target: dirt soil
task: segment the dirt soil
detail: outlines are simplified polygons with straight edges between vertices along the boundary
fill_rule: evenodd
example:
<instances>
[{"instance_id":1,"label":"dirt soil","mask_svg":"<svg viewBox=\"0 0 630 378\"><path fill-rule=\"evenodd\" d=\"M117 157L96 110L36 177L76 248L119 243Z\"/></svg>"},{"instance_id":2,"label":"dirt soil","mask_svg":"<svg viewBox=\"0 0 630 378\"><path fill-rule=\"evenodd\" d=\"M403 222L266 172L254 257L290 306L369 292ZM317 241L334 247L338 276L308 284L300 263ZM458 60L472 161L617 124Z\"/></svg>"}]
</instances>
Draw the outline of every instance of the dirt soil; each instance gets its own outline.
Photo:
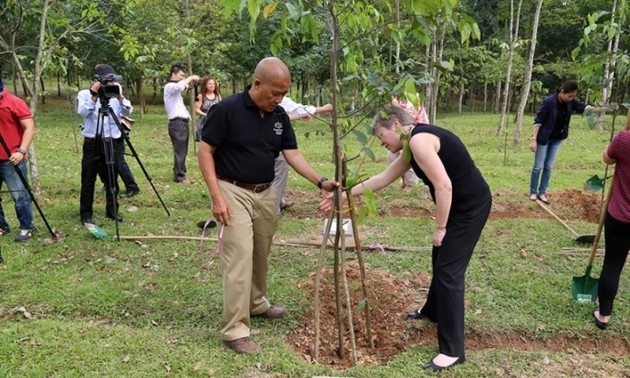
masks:
<instances>
[{"instance_id":1,"label":"dirt soil","mask_svg":"<svg viewBox=\"0 0 630 378\"><path fill-rule=\"evenodd\" d=\"M407 320L407 313L421 305L424 301L431 279L429 273L423 272L403 280L396 279L386 271L365 267L367 285L373 302L370 308L373 348L369 346L365 316L357 311L363 297L358 263L355 259L347 264L347 273L353 319L355 324L354 335L357 353L356 358L351 355L351 336L344 319L344 347L342 356L338 351L336 304L329 299L334 297L334 282L332 270L326 268L322 273L320 298L324 298L321 303L318 356L314 354L315 328L314 311L310 311L308 316L300 320L300 325L288 336L288 342L298 355L310 362L316 361L321 364L343 370L355 365L354 360L363 365L385 364L391 359L412 346L437 346L437 328L432 322ZM527 351L546 350L564 353L570 346L573 350L594 351L622 355L630 355L630 344L620 339L611 339L605 343L599 343L591 338L580 338L558 335L543 341L518 333L490 334L466 333L466 349L475 350L493 348ZM589 194L575 189L548 194L553 211L561 218L567 220L580 220L598 223L602 193ZM525 198L515 199L513 195L494 193L494 201L490 219L521 218L550 218L549 214ZM313 204L319 203L320 193L287 192L289 198L295 198L299 203L289 209L291 216L302 217L314 216ZM381 215L408 217L432 216L433 208L428 198L417 207L399 206L392 204L381 209ZM310 279L300 284L302 290L313 292L315 273L311 273Z\"/></svg>"}]
</instances>

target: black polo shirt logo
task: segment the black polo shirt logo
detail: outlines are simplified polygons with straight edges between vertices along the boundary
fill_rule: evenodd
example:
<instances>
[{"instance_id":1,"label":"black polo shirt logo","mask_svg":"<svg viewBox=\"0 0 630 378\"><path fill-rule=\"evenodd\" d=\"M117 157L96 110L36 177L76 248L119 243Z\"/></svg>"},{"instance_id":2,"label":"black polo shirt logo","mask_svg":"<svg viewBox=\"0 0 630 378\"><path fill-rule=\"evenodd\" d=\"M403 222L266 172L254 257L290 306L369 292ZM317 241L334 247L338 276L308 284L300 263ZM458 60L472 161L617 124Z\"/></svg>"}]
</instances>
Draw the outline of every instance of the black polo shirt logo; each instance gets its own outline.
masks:
<instances>
[{"instance_id":1,"label":"black polo shirt logo","mask_svg":"<svg viewBox=\"0 0 630 378\"><path fill-rule=\"evenodd\" d=\"M277 136L278 135L282 135L283 131L283 124L280 122L276 122L274 125L274 130Z\"/></svg>"}]
</instances>

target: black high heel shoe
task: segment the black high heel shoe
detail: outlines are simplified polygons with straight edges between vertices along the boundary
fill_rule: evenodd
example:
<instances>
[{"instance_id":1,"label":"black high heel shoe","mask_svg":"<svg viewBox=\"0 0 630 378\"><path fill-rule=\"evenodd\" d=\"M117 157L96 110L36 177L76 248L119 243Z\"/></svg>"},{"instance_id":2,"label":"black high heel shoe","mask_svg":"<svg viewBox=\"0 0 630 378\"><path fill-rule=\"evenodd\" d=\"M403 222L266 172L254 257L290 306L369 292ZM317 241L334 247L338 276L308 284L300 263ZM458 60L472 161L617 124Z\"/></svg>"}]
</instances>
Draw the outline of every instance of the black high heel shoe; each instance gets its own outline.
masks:
<instances>
[{"instance_id":1,"label":"black high heel shoe","mask_svg":"<svg viewBox=\"0 0 630 378\"><path fill-rule=\"evenodd\" d=\"M595 325L601 330L606 330L608 325L608 322L603 322L598 319L595 313L598 312L599 312L599 307L595 309L592 314L595 321Z\"/></svg>"},{"instance_id":2,"label":"black high heel shoe","mask_svg":"<svg viewBox=\"0 0 630 378\"><path fill-rule=\"evenodd\" d=\"M466 361L464 356L461 357L459 357L456 361L451 364L447 366L440 366L433 363L433 359L423 365L423 368L428 371L432 372L436 372L450 368L456 365L462 364Z\"/></svg>"},{"instance_id":3,"label":"black high heel shoe","mask_svg":"<svg viewBox=\"0 0 630 378\"><path fill-rule=\"evenodd\" d=\"M419 320L425 319L430 321L432 322L436 322L436 320L430 317L419 309L417 309L407 314L407 318L409 318Z\"/></svg>"}]
</instances>

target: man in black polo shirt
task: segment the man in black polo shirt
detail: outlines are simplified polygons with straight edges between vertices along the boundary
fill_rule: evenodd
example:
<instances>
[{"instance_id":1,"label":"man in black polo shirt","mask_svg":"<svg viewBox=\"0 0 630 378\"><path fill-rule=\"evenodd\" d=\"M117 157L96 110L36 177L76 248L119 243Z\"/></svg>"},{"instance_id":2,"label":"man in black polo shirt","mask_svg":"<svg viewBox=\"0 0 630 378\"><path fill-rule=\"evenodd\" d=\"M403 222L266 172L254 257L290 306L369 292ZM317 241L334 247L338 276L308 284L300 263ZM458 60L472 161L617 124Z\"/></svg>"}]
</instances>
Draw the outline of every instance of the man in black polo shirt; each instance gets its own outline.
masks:
<instances>
[{"instance_id":1,"label":"man in black polo shirt","mask_svg":"<svg viewBox=\"0 0 630 378\"><path fill-rule=\"evenodd\" d=\"M252 84L244 92L233 95L214 106L208 114L197 156L203 176L211 194L213 215L222 226L222 256L224 308L221 332L224 344L238 353L255 354L261 350L250 338L250 315L271 318L283 317L286 312L284 308L270 304L266 297L268 257L278 220L277 195L271 184L275 176L274 167L275 159L281 151L286 160L296 171L321 189L332 191L338 186L338 182L321 177L309 164L297 148L297 142L287 114L279 105L291 84L291 76L287 67L280 59L271 57L261 60L256 67Z\"/></svg>"}]
</instances>

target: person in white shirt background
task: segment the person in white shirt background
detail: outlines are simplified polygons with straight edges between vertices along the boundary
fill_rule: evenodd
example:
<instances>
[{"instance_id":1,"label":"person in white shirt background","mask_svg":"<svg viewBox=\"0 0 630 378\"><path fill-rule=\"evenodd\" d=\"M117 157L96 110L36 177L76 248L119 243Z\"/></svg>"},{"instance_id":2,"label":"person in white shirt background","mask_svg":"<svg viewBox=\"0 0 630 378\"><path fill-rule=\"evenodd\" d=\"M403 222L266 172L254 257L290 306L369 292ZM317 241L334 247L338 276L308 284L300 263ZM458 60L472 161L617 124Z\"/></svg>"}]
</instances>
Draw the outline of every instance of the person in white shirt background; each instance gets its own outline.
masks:
<instances>
[{"instance_id":1,"label":"person in white shirt background","mask_svg":"<svg viewBox=\"0 0 630 378\"><path fill-rule=\"evenodd\" d=\"M310 122L316 114L328 112L332 111L333 107L330 103L317 107L318 106L300 104L285 96L282 100L279 106L283 108L291 121L298 120ZM279 205L278 203L279 212L291 206L295 203L284 198L284 193L287 187L289 167L284 157L281 152L275 160L275 175L272 186L276 191L278 197Z\"/></svg>"}]
</instances>

